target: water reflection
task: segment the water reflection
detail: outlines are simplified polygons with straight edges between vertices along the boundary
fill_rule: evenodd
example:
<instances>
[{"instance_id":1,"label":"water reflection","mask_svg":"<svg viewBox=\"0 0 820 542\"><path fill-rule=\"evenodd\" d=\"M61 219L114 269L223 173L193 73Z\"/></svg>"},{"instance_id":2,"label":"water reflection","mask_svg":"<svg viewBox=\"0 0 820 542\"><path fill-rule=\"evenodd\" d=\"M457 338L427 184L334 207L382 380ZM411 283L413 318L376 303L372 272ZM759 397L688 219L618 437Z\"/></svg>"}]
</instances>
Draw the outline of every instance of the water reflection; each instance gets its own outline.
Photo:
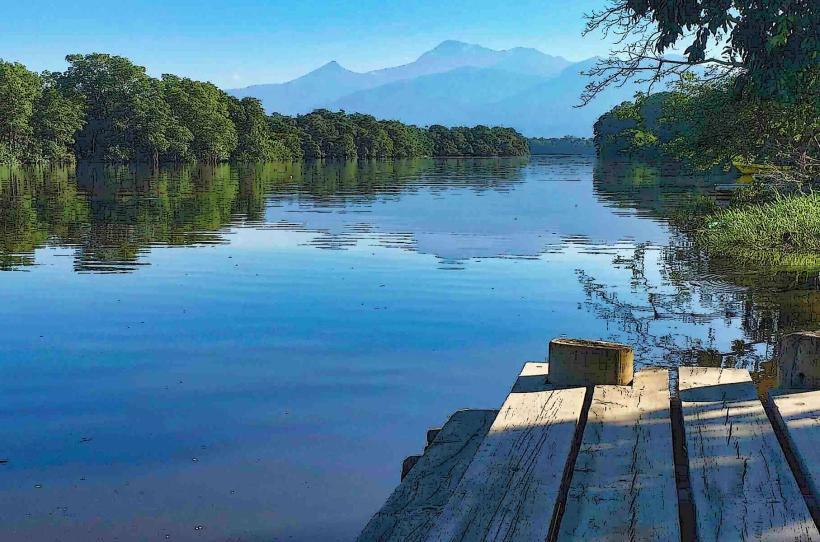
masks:
<instances>
[{"instance_id":1,"label":"water reflection","mask_svg":"<svg viewBox=\"0 0 820 542\"><path fill-rule=\"evenodd\" d=\"M521 362L544 357L547 339L561 334L618 340L634 344L639 365L745 365L763 381L772 343L785 331L820 327L820 282L816 268L784 269L712 261L667 224L669 214L692 193L712 193L725 179L663 177L642 164L597 164L590 158L555 157L527 160L428 160L335 164L181 167L153 170L82 165L75 170L0 169L0 297L0 356L5 366L0 385L0 476L0 540L129 540L330 540L351 539L397 483L400 459L419 450L425 430L461 407L497 407Z\"/></svg>"},{"instance_id":2,"label":"water reflection","mask_svg":"<svg viewBox=\"0 0 820 542\"><path fill-rule=\"evenodd\" d=\"M154 168L80 164L76 169L0 168L0 264L4 270L35 264L34 250L46 246L64 246L76 248L75 267L77 271L126 272L148 262L148 249L154 245L193 246L226 242L227 229L232 226L266 226L304 231L322 227L291 216L300 212L360 212L380 201L399 200L402 195L424 189L433 197L441 197L449 189L469 189L476 193L508 190L512 184L521 181L520 171L527 161L523 159L491 160L419 160L334 163L189 166ZM351 224L351 234L334 235L329 229L313 244L322 248L341 248L370 233L367 224ZM266 207L288 206L288 215L266 216ZM404 243L400 236L387 241L401 247Z\"/></svg>"}]
</instances>

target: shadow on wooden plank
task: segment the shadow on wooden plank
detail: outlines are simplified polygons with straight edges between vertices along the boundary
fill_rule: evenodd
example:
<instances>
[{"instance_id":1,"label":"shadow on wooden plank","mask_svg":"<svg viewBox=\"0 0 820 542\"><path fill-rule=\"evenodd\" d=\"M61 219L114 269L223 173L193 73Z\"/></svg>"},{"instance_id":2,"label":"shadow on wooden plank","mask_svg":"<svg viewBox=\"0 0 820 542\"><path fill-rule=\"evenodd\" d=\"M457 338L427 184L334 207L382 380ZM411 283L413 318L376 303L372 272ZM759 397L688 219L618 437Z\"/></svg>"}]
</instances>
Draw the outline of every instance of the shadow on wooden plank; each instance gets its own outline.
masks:
<instances>
[{"instance_id":1,"label":"shadow on wooden plank","mask_svg":"<svg viewBox=\"0 0 820 542\"><path fill-rule=\"evenodd\" d=\"M422 456L381 508L368 523L357 539L361 542L398 542L423 540L452 492L459 482L497 414L497 410L460 410L453 414L437 434Z\"/></svg>"},{"instance_id":2,"label":"shadow on wooden plank","mask_svg":"<svg viewBox=\"0 0 820 542\"><path fill-rule=\"evenodd\" d=\"M798 541L820 540L820 536L785 458L747 371L737 369L697 368L683 367L678 372L693 499L696 513L697 535L700 542L729 540Z\"/></svg>"},{"instance_id":3,"label":"shadow on wooden plank","mask_svg":"<svg viewBox=\"0 0 820 542\"><path fill-rule=\"evenodd\" d=\"M648 369L635 374L633 386L595 386L581 446L575 465L565 512L562 517L558 540L584 540L617 541L626 540L659 541L680 540L680 536L670 417L669 375L666 369Z\"/></svg>"},{"instance_id":4,"label":"shadow on wooden plank","mask_svg":"<svg viewBox=\"0 0 820 542\"><path fill-rule=\"evenodd\" d=\"M585 388L510 393L464 475L427 538L436 541L469 540L545 540L549 531L586 392Z\"/></svg>"}]
</instances>

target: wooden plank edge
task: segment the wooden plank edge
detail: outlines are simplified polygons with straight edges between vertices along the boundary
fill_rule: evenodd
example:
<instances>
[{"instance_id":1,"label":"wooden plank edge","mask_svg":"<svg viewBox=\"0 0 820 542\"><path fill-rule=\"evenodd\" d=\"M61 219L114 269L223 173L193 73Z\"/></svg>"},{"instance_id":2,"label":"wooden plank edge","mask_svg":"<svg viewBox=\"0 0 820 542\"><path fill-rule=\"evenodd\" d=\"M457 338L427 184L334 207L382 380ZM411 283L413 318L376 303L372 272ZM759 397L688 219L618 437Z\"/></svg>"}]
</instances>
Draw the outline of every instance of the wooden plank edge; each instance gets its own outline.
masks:
<instances>
[{"instance_id":1,"label":"wooden plank edge","mask_svg":"<svg viewBox=\"0 0 820 542\"><path fill-rule=\"evenodd\" d=\"M679 376L676 368L674 378L669 381L674 383L670 399L670 417L674 467L677 493L680 534L682 542L689 542L697 540L697 527L695 507L691 486L688 454L681 400L679 394Z\"/></svg>"},{"instance_id":2,"label":"wooden plank edge","mask_svg":"<svg viewBox=\"0 0 820 542\"><path fill-rule=\"evenodd\" d=\"M767 401L762 404L790 468L808 508L811 516L816 526L820 531L820 502L812 490L806 470L795 451L788 433L787 427L774 402L774 397L771 391L767 394Z\"/></svg>"},{"instance_id":3,"label":"wooden plank edge","mask_svg":"<svg viewBox=\"0 0 820 542\"><path fill-rule=\"evenodd\" d=\"M587 386L578 421L576 426L570 451L565 465L561 483L554 508L546 541L551 542L557 541L560 531L560 524L565 511L573 474L582 443L594 392L594 386Z\"/></svg>"}]
</instances>

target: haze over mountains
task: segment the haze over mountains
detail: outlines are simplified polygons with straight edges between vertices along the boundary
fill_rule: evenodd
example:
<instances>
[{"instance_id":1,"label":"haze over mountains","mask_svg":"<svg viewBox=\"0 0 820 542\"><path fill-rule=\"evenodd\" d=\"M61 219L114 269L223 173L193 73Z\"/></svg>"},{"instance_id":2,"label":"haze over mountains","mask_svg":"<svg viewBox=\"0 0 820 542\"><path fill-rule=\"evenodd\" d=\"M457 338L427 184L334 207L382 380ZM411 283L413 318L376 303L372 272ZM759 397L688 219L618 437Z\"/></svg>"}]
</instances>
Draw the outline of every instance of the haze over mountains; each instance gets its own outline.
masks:
<instances>
[{"instance_id":1,"label":"haze over mountains","mask_svg":"<svg viewBox=\"0 0 820 542\"><path fill-rule=\"evenodd\" d=\"M257 85L226 91L237 97L254 96L261 100L266 110L291 115L306 113L318 108L366 113L385 119L394 119L418 125L442 124L446 126L483 124L510 126L529 136L557 137L565 135L590 136L596 118L624 100L632 99L638 87L634 85L608 89L586 107L575 108L587 78L579 73L594 64L595 58L573 63L561 57L551 56L532 48L516 48L500 51L456 41L445 41L409 64L363 73L350 71L333 61L301 77L285 83Z\"/></svg>"}]
</instances>

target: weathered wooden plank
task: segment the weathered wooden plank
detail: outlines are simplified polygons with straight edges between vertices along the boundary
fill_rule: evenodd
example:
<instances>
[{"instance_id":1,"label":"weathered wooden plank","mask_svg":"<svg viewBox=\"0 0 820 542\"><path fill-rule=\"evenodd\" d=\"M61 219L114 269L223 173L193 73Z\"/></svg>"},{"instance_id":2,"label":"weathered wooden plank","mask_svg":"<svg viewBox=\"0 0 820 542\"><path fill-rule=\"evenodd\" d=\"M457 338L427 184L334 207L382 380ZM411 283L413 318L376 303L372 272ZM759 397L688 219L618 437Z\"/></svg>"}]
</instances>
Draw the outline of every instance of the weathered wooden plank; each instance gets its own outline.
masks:
<instances>
[{"instance_id":1,"label":"weathered wooden plank","mask_svg":"<svg viewBox=\"0 0 820 542\"><path fill-rule=\"evenodd\" d=\"M422 456L376 514L370 520L356 540L362 542L416 541L423 540L438 515L462 477L498 412L494 410L460 410L453 414L437 434Z\"/></svg>"},{"instance_id":2,"label":"weathered wooden plank","mask_svg":"<svg viewBox=\"0 0 820 542\"><path fill-rule=\"evenodd\" d=\"M680 540L680 535L672 444L668 371L664 369L646 369L635 374L633 386L608 385L595 387L581 446L576 461L565 510L559 530L558 540L621 541L625 540L666 541Z\"/></svg>"},{"instance_id":3,"label":"weathered wooden plank","mask_svg":"<svg viewBox=\"0 0 820 542\"><path fill-rule=\"evenodd\" d=\"M553 388L548 381L549 364L545 362L527 362L524 365L511 391L515 393L542 391Z\"/></svg>"},{"instance_id":4,"label":"weathered wooden plank","mask_svg":"<svg viewBox=\"0 0 820 542\"><path fill-rule=\"evenodd\" d=\"M820 498L820 445L820 391L772 390L769 395L769 399L775 419L779 424L787 438L798 465L815 500Z\"/></svg>"},{"instance_id":5,"label":"weathered wooden plank","mask_svg":"<svg viewBox=\"0 0 820 542\"><path fill-rule=\"evenodd\" d=\"M510 393L459 484L426 539L441 541L521 540L544 540L548 533L563 475L581 412L586 389L581 388Z\"/></svg>"},{"instance_id":6,"label":"weathered wooden plank","mask_svg":"<svg viewBox=\"0 0 820 542\"><path fill-rule=\"evenodd\" d=\"M679 373L679 381L698 537L700 542L746 540L777 541L799 541L820 540L819 534L788 465L747 371L742 369L682 368Z\"/></svg>"}]
</instances>

